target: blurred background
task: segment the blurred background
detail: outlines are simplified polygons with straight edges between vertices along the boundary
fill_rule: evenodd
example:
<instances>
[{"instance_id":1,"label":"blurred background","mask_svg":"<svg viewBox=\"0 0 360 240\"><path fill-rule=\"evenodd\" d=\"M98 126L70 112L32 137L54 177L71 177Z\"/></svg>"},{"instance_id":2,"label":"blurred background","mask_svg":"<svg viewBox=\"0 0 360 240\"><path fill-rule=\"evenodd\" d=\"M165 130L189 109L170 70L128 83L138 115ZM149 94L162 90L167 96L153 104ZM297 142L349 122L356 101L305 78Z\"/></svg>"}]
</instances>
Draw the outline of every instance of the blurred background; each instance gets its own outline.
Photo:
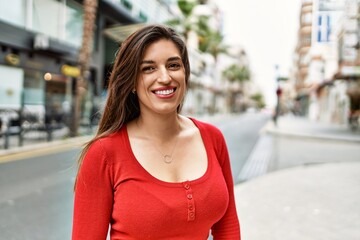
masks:
<instances>
[{"instance_id":1,"label":"blurred background","mask_svg":"<svg viewBox=\"0 0 360 240\"><path fill-rule=\"evenodd\" d=\"M359 166L360 152L360 4L358 0L244 0L240 1L202 0L11 0L0 0L0 239L71 239L73 184L76 171L76 162L82 144L95 133L107 92L108 79L118 47L129 34L146 24L159 23L171 26L181 34L188 47L191 65L190 84L182 114L210 122L222 130L229 147L239 214L245 239L360 239L360 170Z\"/></svg>"}]
</instances>

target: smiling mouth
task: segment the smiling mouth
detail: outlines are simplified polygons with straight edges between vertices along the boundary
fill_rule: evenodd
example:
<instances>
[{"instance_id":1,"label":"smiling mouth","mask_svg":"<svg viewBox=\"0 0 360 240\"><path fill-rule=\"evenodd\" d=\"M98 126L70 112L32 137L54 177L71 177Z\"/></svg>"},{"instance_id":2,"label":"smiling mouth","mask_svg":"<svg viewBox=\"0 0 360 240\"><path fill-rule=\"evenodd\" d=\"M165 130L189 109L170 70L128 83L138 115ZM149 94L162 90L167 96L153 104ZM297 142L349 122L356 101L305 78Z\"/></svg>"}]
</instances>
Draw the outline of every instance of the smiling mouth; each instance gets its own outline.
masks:
<instances>
[{"instance_id":1,"label":"smiling mouth","mask_svg":"<svg viewBox=\"0 0 360 240\"><path fill-rule=\"evenodd\" d=\"M164 96L169 95L175 92L176 90L176 88L172 88L174 89L159 90L154 91L152 92L158 95L162 95Z\"/></svg>"}]
</instances>

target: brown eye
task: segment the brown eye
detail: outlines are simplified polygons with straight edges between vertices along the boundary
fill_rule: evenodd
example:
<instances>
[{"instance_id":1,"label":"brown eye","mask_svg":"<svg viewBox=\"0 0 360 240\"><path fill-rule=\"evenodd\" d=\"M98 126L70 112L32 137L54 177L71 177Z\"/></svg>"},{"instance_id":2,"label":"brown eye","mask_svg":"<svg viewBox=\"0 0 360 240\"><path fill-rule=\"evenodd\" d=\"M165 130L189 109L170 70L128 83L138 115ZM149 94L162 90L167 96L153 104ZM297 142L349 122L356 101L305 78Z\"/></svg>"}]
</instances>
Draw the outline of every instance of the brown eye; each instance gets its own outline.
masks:
<instances>
[{"instance_id":1,"label":"brown eye","mask_svg":"<svg viewBox=\"0 0 360 240\"><path fill-rule=\"evenodd\" d=\"M181 66L181 64L177 63L171 63L171 65L170 63L168 67L173 70L176 70L180 68Z\"/></svg>"},{"instance_id":2,"label":"brown eye","mask_svg":"<svg viewBox=\"0 0 360 240\"><path fill-rule=\"evenodd\" d=\"M149 73L155 70L155 68L151 66L147 66L142 68L142 72Z\"/></svg>"}]
</instances>

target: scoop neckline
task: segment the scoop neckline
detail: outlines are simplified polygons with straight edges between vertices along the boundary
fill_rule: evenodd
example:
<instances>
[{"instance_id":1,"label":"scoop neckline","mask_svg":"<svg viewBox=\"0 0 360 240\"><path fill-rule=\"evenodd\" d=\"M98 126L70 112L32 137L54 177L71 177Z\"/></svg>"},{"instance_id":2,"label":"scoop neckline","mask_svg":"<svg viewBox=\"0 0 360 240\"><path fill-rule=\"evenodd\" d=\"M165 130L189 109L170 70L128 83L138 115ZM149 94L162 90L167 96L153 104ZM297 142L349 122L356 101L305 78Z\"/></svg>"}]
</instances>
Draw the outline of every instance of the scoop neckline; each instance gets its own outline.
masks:
<instances>
[{"instance_id":1,"label":"scoop neckline","mask_svg":"<svg viewBox=\"0 0 360 240\"><path fill-rule=\"evenodd\" d=\"M210 159L210 147L208 142L204 140L204 134L203 130L198 124L196 120L190 117L188 117L194 124L197 129L198 129L205 148L207 160L207 167L205 173L199 177L191 180L189 180L178 182L171 182L162 180L154 176L148 171L143 167L137 159L132 149L128 133L127 125L124 126L125 133L126 143L128 149L131 154L131 158L148 179L161 185L164 185L168 187L183 187L184 182L185 183L194 184L198 184L206 180L208 177L212 165Z\"/></svg>"}]
</instances>

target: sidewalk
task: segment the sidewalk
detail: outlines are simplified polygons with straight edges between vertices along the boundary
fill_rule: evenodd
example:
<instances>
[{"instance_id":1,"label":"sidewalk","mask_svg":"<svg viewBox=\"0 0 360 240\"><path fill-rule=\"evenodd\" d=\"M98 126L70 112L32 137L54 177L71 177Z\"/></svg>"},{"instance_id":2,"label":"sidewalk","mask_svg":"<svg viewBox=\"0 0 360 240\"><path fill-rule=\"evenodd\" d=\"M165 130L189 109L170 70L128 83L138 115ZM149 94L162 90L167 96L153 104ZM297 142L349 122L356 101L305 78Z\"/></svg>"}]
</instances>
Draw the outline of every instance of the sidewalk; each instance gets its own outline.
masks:
<instances>
[{"instance_id":1,"label":"sidewalk","mask_svg":"<svg viewBox=\"0 0 360 240\"><path fill-rule=\"evenodd\" d=\"M94 134L87 128L82 127L79 131L79 137L68 137L69 133L67 128L60 129L53 132L51 141L47 141L47 136L45 132L32 132L28 133L24 139L23 146L19 146L19 136L15 135L9 137L9 149L4 149L4 138L0 138L0 162L7 161L6 159L10 158L16 154L25 154L29 152L37 151L43 149L47 149L51 148L55 150L58 149L58 151L65 150L63 149L79 146L90 140L91 136ZM95 128L91 131L95 132Z\"/></svg>"},{"instance_id":2,"label":"sidewalk","mask_svg":"<svg viewBox=\"0 0 360 240\"><path fill-rule=\"evenodd\" d=\"M355 132L351 131L347 125L339 125L327 123L323 123L312 121L308 119L303 117L287 116L283 116L278 119L278 124L276 127L273 122L269 122L266 127L266 131L274 135L282 135L307 138L329 140L341 141L360 142L360 128Z\"/></svg>"},{"instance_id":3,"label":"sidewalk","mask_svg":"<svg viewBox=\"0 0 360 240\"><path fill-rule=\"evenodd\" d=\"M282 138L281 145L293 141L299 149L296 153L290 148L286 156L282 156L286 151L280 151L276 157L285 159L289 161L293 158L301 159L305 156L293 156L305 151L317 151L303 147L312 145L327 146L349 146L352 156L346 155L347 148L334 157L334 151L322 149L318 150L324 159L342 158L341 155L347 156L342 159L319 162L315 164L299 164L295 167L283 168L282 170L274 171L237 185L235 189L236 202L242 231L242 239L253 240L326 240L360 240L360 205L358 204L360 197L360 132L353 133L345 126L315 123L304 118L290 117L281 117L276 128L272 122L268 123L259 142L265 137L273 136ZM258 155L264 150L259 147L253 155ZM313 156L309 152L307 156Z\"/></svg>"},{"instance_id":4,"label":"sidewalk","mask_svg":"<svg viewBox=\"0 0 360 240\"><path fill-rule=\"evenodd\" d=\"M354 240L360 239L360 161L350 163L332 163L307 167L298 167L275 172L238 185L235 189L236 201L242 232L242 239L251 240Z\"/></svg>"}]
</instances>

